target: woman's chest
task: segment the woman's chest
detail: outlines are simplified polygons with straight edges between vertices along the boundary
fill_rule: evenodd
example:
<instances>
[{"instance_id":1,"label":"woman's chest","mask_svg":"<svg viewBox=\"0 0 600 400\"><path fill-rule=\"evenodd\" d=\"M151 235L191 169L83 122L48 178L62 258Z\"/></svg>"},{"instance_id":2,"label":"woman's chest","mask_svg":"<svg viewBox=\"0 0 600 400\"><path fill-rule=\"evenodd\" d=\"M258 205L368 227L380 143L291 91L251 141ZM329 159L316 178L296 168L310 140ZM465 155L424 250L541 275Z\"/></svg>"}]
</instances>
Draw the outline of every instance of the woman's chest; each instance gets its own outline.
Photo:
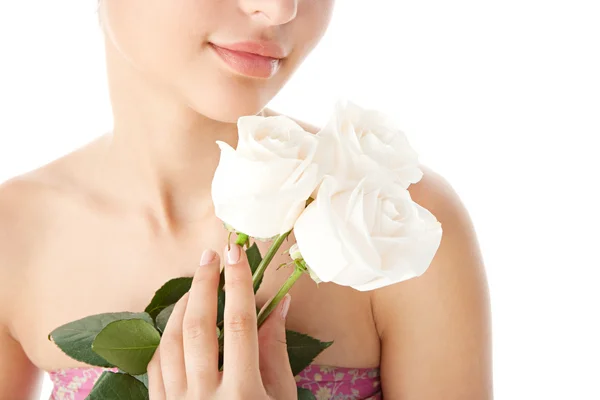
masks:
<instances>
[{"instance_id":1,"label":"woman's chest","mask_svg":"<svg viewBox=\"0 0 600 400\"><path fill-rule=\"evenodd\" d=\"M210 247L220 252L227 242L226 233L201 240L205 247L193 245L175 245L158 241L151 245L144 241L134 240L123 231L110 235L90 235L92 240L63 239L48 247L27 267L14 321L14 330L26 353L37 366L45 370L81 366L85 364L70 359L46 338L51 331L62 324L94 314L126 311L139 312L145 309L157 289L169 279L184 276L192 276L203 249ZM355 367L377 366L379 362L379 341L373 322L368 294L331 284L316 285L306 274L291 289L292 301L287 322L287 328L305 333L325 341L333 340L334 344L314 361L319 364ZM284 245L273 261L257 294L257 305L262 306L279 288L292 271L289 267L276 270L276 266L288 261L287 255L281 254L289 245ZM268 244L260 243L261 253L265 254Z\"/></svg>"}]
</instances>

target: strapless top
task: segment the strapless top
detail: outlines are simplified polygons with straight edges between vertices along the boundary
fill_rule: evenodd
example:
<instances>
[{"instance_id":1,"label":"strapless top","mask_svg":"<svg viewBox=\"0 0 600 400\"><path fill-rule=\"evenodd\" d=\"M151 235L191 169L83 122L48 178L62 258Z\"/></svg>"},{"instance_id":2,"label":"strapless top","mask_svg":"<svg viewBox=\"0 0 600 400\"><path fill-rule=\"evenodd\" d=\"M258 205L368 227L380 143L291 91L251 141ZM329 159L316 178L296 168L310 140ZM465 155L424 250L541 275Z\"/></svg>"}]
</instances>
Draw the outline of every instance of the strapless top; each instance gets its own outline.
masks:
<instances>
[{"instance_id":1,"label":"strapless top","mask_svg":"<svg viewBox=\"0 0 600 400\"><path fill-rule=\"evenodd\" d=\"M317 400L379 400L383 398L381 393L379 368L351 368L313 365L309 365L295 377L298 387L310 390L315 396ZM107 370L116 372L118 368L87 367L52 370L48 372L54 386L50 400L85 400L103 371Z\"/></svg>"}]
</instances>

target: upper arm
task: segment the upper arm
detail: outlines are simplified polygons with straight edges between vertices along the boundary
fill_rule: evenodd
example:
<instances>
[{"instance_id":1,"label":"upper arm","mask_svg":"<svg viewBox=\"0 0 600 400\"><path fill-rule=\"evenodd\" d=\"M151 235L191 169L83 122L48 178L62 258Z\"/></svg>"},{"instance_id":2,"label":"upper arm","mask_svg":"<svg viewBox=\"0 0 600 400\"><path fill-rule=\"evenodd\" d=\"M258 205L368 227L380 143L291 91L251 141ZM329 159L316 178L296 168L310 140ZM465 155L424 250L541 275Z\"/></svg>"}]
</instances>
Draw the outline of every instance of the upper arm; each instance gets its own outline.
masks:
<instances>
[{"instance_id":1,"label":"upper arm","mask_svg":"<svg viewBox=\"0 0 600 400\"><path fill-rule=\"evenodd\" d=\"M15 291L19 286L17 279L17 275L26 255L25 239L22 234L23 228L20 224L24 222L17 208L19 201L19 191L18 184L11 182L0 185L0 400L27 399L38 399L42 374L40 370L29 360L20 344L11 333L11 318L20 311L12 306L14 302Z\"/></svg>"},{"instance_id":2,"label":"upper arm","mask_svg":"<svg viewBox=\"0 0 600 400\"><path fill-rule=\"evenodd\" d=\"M477 400L492 399L492 371L490 306L487 280L478 243L470 217L459 198L450 185L440 176L424 168L425 175L419 187L411 193L414 201L431 211L442 224L443 234L439 249L426 272L421 276L374 291L372 297L374 317L382 341L381 362L382 389L386 398L429 400L439 399L456 400Z\"/></svg>"}]
</instances>

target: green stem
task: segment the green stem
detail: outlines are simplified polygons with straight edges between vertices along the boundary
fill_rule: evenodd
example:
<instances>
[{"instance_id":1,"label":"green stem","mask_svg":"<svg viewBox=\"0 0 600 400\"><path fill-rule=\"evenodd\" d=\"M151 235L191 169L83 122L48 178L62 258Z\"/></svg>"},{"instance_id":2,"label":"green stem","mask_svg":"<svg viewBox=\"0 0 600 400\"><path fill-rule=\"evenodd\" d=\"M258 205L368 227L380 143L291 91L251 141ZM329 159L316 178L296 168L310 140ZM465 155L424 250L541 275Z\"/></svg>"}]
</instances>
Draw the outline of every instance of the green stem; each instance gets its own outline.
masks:
<instances>
[{"instance_id":1,"label":"green stem","mask_svg":"<svg viewBox=\"0 0 600 400\"><path fill-rule=\"evenodd\" d=\"M294 284L300 277L304 273L304 269L296 262L296 267L293 272L284 283L275 296L271 300L265 308L259 313L257 322L258 328L263 324L269 315L278 305L283 298L289 291Z\"/></svg>"},{"instance_id":2,"label":"green stem","mask_svg":"<svg viewBox=\"0 0 600 400\"><path fill-rule=\"evenodd\" d=\"M287 232L276 237L276 238L255 271L253 275L253 283L254 291L257 291L263 276L266 269L285 240L291 232L291 230Z\"/></svg>"},{"instance_id":3,"label":"green stem","mask_svg":"<svg viewBox=\"0 0 600 400\"><path fill-rule=\"evenodd\" d=\"M237 232L237 238L235 243L241 246L243 246L249 243L249 238L247 234Z\"/></svg>"}]
</instances>

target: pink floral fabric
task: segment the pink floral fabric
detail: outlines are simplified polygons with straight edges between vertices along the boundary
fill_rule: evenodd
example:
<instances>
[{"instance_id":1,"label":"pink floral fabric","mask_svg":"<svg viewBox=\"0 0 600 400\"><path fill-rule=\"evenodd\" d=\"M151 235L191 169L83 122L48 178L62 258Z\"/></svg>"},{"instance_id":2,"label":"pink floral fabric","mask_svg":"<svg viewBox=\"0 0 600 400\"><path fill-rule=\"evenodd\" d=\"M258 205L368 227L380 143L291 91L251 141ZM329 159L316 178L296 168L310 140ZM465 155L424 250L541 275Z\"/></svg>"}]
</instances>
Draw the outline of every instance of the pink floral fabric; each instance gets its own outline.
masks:
<instances>
[{"instance_id":1,"label":"pink floral fabric","mask_svg":"<svg viewBox=\"0 0 600 400\"><path fill-rule=\"evenodd\" d=\"M298 387L311 390L317 400L378 400L382 399L380 384L380 376L378 368L347 368L327 366L310 365L295 377Z\"/></svg>"},{"instance_id":2,"label":"pink floral fabric","mask_svg":"<svg viewBox=\"0 0 600 400\"><path fill-rule=\"evenodd\" d=\"M49 376L54 385L50 400L84 400L91 391L96 381L105 370L118 372L118 368L89 367L91 368L75 368L54 370L49 372Z\"/></svg>"},{"instance_id":3,"label":"pink floral fabric","mask_svg":"<svg viewBox=\"0 0 600 400\"><path fill-rule=\"evenodd\" d=\"M298 386L310 390L315 396L317 400L382 400L380 385L379 368L348 368L311 365L295 377ZM117 368L88 367L90 368L73 368L50 371L49 375L54 385L50 400L85 400L103 371L107 370L117 372Z\"/></svg>"}]
</instances>

